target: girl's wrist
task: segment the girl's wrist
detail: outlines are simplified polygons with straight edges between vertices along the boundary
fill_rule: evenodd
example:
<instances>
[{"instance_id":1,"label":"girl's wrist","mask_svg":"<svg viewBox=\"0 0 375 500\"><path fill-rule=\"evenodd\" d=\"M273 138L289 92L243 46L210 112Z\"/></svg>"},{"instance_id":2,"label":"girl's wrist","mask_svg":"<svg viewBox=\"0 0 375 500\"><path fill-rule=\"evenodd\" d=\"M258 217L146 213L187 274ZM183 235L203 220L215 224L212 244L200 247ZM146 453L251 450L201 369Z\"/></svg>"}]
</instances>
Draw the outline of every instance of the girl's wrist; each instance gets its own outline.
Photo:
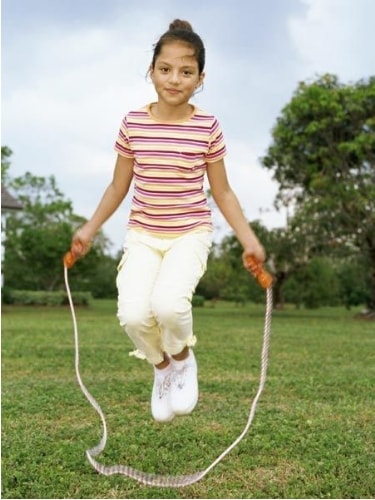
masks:
<instances>
[{"instance_id":1,"label":"girl's wrist","mask_svg":"<svg viewBox=\"0 0 375 500\"><path fill-rule=\"evenodd\" d=\"M85 233L86 237L91 241L95 236L97 232L99 229L93 222L89 221L82 227L82 229Z\"/></svg>"},{"instance_id":2,"label":"girl's wrist","mask_svg":"<svg viewBox=\"0 0 375 500\"><path fill-rule=\"evenodd\" d=\"M257 238L255 238L251 243L249 242L244 248L243 256L244 255L246 257L251 255L261 262L264 262L266 256L264 248L261 244Z\"/></svg>"},{"instance_id":3,"label":"girl's wrist","mask_svg":"<svg viewBox=\"0 0 375 500\"><path fill-rule=\"evenodd\" d=\"M262 246L259 241L255 234L250 234L242 243L242 244L244 251L251 251L255 248L260 247Z\"/></svg>"}]
</instances>

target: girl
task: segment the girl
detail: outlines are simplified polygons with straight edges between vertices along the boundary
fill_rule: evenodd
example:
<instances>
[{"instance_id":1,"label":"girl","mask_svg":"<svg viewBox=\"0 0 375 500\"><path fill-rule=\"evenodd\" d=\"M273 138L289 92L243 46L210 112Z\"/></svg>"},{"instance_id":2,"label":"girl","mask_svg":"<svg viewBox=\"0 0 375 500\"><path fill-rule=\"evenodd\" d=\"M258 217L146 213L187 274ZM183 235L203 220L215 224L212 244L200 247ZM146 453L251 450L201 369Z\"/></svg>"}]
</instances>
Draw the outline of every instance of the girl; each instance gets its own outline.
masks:
<instances>
[{"instance_id":1,"label":"girl","mask_svg":"<svg viewBox=\"0 0 375 500\"><path fill-rule=\"evenodd\" d=\"M115 211L127 195L131 182L134 181L134 192L122 258L119 265L117 278L119 322L136 347L135 355L145 358L154 367L154 380L151 399L151 408L154 419L161 422L169 421L176 415L190 414L198 400L197 366L192 347L194 343L191 298L205 268L212 241L212 226L210 213L203 187L204 176L207 175L213 199L243 246L243 264L248 268L246 259L251 255L261 262L265 260L264 250L245 218L238 201L228 182L224 162L226 149L220 126L216 118L192 105L189 100L204 82L205 49L201 39L187 21L175 20L155 45L149 73L157 95L157 101L126 115L122 122L115 147L118 154L113 177L91 219L77 231L72 240L72 253L77 258L84 256L89 250L92 239L103 224Z\"/></svg>"}]
</instances>

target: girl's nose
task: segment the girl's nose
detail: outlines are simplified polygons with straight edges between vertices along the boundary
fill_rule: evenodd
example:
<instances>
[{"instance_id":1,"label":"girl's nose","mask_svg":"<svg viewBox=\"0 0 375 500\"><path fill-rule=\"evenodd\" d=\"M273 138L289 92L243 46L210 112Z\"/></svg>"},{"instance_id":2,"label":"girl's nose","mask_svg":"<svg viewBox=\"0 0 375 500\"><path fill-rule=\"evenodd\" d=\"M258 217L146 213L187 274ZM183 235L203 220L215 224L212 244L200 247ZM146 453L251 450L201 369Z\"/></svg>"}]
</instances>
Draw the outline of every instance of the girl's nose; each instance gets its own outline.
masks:
<instances>
[{"instance_id":1,"label":"girl's nose","mask_svg":"<svg viewBox=\"0 0 375 500\"><path fill-rule=\"evenodd\" d=\"M170 82L174 84L178 84L180 81L180 76L178 71L174 71L170 73Z\"/></svg>"}]
</instances>

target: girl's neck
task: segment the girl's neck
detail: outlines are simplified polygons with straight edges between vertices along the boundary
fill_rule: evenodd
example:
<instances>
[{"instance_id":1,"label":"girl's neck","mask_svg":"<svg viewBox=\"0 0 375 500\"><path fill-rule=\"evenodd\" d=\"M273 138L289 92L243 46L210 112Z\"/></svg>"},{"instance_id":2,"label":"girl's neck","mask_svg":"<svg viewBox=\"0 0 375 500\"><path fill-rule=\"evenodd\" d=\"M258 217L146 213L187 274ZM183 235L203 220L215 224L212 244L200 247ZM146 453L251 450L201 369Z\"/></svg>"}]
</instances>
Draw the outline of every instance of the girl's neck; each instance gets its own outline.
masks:
<instances>
[{"instance_id":1,"label":"girl's neck","mask_svg":"<svg viewBox=\"0 0 375 500\"><path fill-rule=\"evenodd\" d=\"M183 121L188 119L193 115L195 108L189 102L179 106L169 106L162 102L158 101L159 102L152 103L149 108L150 113L156 120L163 121Z\"/></svg>"}]
</instances>

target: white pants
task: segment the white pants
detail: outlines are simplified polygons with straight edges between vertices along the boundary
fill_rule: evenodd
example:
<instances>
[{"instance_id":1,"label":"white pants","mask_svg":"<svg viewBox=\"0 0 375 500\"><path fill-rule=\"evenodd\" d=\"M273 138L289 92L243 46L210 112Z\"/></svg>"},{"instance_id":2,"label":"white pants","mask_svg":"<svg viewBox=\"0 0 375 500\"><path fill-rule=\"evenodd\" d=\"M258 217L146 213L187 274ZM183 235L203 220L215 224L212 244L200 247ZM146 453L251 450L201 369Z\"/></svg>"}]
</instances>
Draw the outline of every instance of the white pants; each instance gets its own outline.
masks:
<instances>
[{"instance_id":1,"label":"white pants","mask_svg":"<svg viewBox=\"0 0 375 500\"><path fill-rule=\"evenodd\" d=\"M118 267L117 283L118 293L118 319L137 349L136 354L154 364L158 364L164 360L164 351L170 355L179 354L185 346L194 344L192 309L191 300L195 289L206 268L207 259L212 243L212 233L207 231L203 232L194 232L177 238L159 238L137 230L129 230L126 236L123 256Z\"/></svg>"}]
</instances>

